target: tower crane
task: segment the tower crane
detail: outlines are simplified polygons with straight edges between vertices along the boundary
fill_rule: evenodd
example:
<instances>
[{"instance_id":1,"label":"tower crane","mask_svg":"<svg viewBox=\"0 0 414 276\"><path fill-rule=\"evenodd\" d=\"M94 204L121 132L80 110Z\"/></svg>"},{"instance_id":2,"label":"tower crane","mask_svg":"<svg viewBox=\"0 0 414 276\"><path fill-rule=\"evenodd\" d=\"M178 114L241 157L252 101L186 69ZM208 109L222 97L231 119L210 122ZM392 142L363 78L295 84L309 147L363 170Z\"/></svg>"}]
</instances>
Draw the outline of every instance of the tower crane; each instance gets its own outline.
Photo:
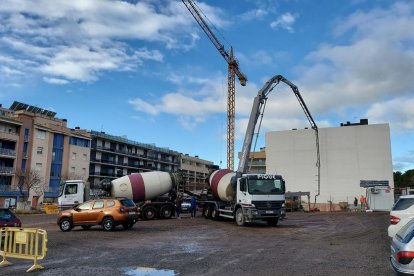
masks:
<instances>
[{"instance_id":1,"label":"tower crane","mask_svg":"<svg viewBox=\"0 0 414 276\"><path fill-rule=\"evenodd\" d=\"M228 82L227 105L227 168L233 170L234 170L234 144L235 122L235 75L237 75L239 81L242 86L246 86L247 79L246 75L239 70L239 66L237 61L234 56L232 46L230 49L230 53L228 53L215 35L210 28L204 19L201 15L199 9L193 0L181 0L205 33L226 61L228 65Z\"/></svg>"}]
</instances>

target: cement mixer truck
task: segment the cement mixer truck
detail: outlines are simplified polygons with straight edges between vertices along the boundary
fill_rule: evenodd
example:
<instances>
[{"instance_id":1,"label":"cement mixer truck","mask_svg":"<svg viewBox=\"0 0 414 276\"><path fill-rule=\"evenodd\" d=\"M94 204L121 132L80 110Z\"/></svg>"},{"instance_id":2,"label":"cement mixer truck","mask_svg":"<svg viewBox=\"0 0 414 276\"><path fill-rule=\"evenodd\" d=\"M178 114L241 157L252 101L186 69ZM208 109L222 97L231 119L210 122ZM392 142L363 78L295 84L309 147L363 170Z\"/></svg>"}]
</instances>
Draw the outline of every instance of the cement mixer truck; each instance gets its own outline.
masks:
<instances>
[{"instance_id":1,"label":"cement mixer truck","mask_svg":"<svg viewBox=\"0 0 414 276\"><path fill-rule=\"evenodd\" d=\"M181 177L179 173L172 173L156 171L140 173L131 174L111 181L101 182L97 187L102 191L101 195L115 197L125 197L134 201L140 208L140 214L142 219L149 220L156 218L163 219L171 218L175 213L175 209L174 200L176 196L177 185L181 184ZM95 195L91 194L88 184L81 180L67 180L61 185L58 200L59 209L64 209L69 208L76 204L82 203Z\"/></svg>"},{"instance_id":2,"label":"cement mixer truck","mask_svg":"<svg viewBox=\"0 0 414 276\"><path fill-rule=\"evenodd\" d=\"M278 175L254 174L247 174L248 159L251 149L253 138L259 117L263 118L263 115L268 95L279 82L283 82L291 88L298 100L308 120L315 131L317 154L317 164L319 169L319 148L318 129L311 115L296 86L281 75L276 75L269 80L258 93L254 100L245 136L237 172L233 172L229 170L219 170L212 173L209 180L213 200L206 200L203 205L203 216L217 221L220 217L234 219L238 225L242 226L248 223L261 220L273 226L277 225L279 219L284 216L285 192L285 182L282 176ZM257 134L259 132L261 123L258 126Z\"/></svg>"}]
</instances>

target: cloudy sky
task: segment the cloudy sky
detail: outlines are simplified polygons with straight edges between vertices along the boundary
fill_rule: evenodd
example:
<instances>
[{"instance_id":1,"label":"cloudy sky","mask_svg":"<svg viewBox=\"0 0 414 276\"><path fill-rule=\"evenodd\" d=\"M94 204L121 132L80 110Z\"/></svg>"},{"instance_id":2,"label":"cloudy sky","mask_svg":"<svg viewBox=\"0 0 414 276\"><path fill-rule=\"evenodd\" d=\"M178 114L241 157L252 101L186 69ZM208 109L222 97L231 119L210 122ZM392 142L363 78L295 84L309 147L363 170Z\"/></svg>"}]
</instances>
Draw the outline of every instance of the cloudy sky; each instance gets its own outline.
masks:
<instances>
[{"instance_id":1,"label":"cloudy sky","mask_svg":"<svg viewBox=\"0 0 414 276\"><path fill-rule=\"evenodd\" d=\"M15 100L55 111L58 118L67 118L69 126L102 131L115 135L124 135L133 140L165 147L212 161L221 166L226 167L226 117L227 65L181 1L146 0L142 1L74 0L70 1L48 0L2 0L0 7L0 102L7 108ZM289 0L229 0L221 1L196 2L227 51L233 46L241 71L249 77L247 87L236 86L236 151L240 150L253 98L270 77L280 74L296 84L319 127L337 127L344 121L358 122L362 118L368 118L370 123L390 123L394 170L414 169L414 1L360 0L337 1ZM285 85L280 84L269 97L258 147L264 146L263 138L266 131L309 127L306 119L295 97Z\"/></svg>"}]
</instances>

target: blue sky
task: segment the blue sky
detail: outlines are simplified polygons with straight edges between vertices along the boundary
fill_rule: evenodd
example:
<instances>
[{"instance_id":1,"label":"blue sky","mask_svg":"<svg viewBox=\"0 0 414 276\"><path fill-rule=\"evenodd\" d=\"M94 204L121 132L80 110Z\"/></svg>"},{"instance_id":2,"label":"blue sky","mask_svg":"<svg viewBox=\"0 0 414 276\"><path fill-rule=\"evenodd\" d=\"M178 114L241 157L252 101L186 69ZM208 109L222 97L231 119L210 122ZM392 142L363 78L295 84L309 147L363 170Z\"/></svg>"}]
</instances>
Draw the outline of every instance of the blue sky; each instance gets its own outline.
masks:
<instances>
[{"instance_id":1,"label":"blue sky","mask_svg":"<svg viewBox=\"0 0 414 276\"><path fill-rule=\"evenodd\" d=\"M53 0L2 0L0 7L0 102L7 108L15 100L55 111L58 118L67 118L69 126L102 131L114 135L126 135L129 139L168 148L226 165L226 116L227 64L197 24L181 1L122 1L88 0L59 1ZM394 170L414 169L414 30L414 1L358 0L341 1L319 0L229 0L219 1L197 2L220 40L228 51L233 45L242 72L248 76L247 87L236 86L236 151L240 150L253 98L270 77L280 74L296 84L319 127L336 127L345 121L358 122L360 118L368 118L370 123L390 123ZM264 146L263 138L266 131L308 127L308 123L293 93L281 83L270 96L264 117L258 148Z\"/></svg>"}]
</instances>

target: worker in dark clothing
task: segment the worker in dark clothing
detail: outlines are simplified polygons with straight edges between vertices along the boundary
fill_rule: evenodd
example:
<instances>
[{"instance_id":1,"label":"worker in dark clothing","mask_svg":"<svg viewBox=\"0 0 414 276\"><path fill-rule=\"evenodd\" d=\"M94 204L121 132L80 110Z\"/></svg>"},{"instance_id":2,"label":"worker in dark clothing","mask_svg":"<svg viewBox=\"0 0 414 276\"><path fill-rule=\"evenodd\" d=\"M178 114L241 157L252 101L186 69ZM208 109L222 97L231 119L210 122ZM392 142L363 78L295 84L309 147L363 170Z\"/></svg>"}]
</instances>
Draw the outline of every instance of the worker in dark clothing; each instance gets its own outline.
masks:
<instances>
[{"instance_id":1,"label":"worker in dark clothing","mask_svg":"<svg viewBox=\"0 0 414 276\"><path fill-rule=\"evenodd\" d=\"M191 203L190 209L191 207L191 217L194 218L196 217L197 207L197 200L195 196L192 196L191 198L190 205Z\"/></svg>"},{"instance_id":2,"label":"worker in dark clothing","mask_svg":"<svg viewBox=\"0 0 414 276\"><path fill-rule=\"evenodd\" d=\"M181 205L183 201L181 195L179 195L178 197L177 195L176 202L176 218L177 218L181 219L180 215L181 211Z\"/></svg>"}]
</instances>

